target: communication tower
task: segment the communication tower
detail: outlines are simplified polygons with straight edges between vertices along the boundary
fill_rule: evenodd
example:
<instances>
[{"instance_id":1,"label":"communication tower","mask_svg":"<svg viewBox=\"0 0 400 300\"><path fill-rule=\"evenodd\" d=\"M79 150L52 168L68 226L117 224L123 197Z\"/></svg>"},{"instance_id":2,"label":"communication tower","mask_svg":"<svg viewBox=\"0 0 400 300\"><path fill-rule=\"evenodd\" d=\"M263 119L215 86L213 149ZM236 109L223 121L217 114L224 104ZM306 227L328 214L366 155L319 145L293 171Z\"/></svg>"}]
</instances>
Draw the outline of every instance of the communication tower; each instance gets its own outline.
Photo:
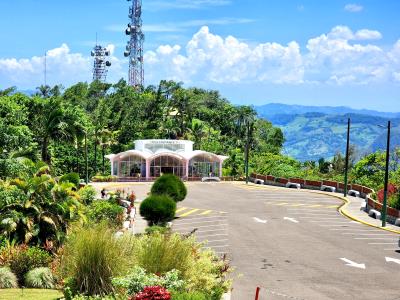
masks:
<instances>
[{"instance_id":1,"label":"communication tower","mask_svg":"<svg viewBox=\"0 0 400 300\"><path fill-rule=\"evenodd\" d=\"M142 20L141 16L142 12L142 0L127 0L128 2L132 1L132 4L129 8L129 14L128 16L130 20L125 31L126 35L131 36L126 46L126 49L124 53L124 57L129 57L129 85L134 87L138 87L143 86L144 82L143 55L144 34L142 31Z\"/></svg>"},{"instance_id":2,"label":"communication tower","mask_svg":"<svg viewBox=\"0 0 400 300\"><path fill-rule=\"evenodd\" d=\"M109 49L108 51L107 48L101 46L102 45L96 45L91 52L91 56L94 57L93 74L93 81L99 80L97 81L105 82L108 70L108 66L109 68L111 65L111 61L107 60L110 55Z\"/></svg>"}]
</instances>

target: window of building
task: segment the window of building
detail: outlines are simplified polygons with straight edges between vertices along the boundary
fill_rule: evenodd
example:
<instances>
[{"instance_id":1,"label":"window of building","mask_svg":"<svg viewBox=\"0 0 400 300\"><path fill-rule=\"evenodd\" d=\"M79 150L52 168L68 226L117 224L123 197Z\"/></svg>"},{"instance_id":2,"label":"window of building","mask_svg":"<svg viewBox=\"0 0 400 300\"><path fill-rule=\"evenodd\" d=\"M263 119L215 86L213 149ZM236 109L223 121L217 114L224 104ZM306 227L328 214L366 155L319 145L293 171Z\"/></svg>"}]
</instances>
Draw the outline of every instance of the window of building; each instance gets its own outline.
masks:
<instances>
[{"instance_id":1,"label":"window of building","mask_svg":"<svg viewBox=\"0 0 400 300\"><path fill-rule=\"evenodd\" d=\"M118 175L120 177L145 177L146 175L146 163L144 159L138 156L132 155L131 155L120 160L119 164Z\"/></svg>"},{"instance_id":2,"label":"window of building","mask_svg":"<svg viewBox=\"0 0 400 300\"><path fill-rule=\"evenodd\" d=\"M220 173L220 160L216 156L204 154L205 155L200 155L193 158L189 161L189 177L219 177Z\"/></svg>"},{"instance_id":3,"label":"window of building","mask_svg":"<svg viewBox=\"0 0 400 300\"><path fill-rule=\"evenodd\" d=\"M170 156L166 155L164 156L160 156L153 159L150 165L150 177L158 177L162 175L163 174L173 174L179 177L181 177L185 176L185 169L184 162L180 159Z\"/></svg>"}]
</instances>

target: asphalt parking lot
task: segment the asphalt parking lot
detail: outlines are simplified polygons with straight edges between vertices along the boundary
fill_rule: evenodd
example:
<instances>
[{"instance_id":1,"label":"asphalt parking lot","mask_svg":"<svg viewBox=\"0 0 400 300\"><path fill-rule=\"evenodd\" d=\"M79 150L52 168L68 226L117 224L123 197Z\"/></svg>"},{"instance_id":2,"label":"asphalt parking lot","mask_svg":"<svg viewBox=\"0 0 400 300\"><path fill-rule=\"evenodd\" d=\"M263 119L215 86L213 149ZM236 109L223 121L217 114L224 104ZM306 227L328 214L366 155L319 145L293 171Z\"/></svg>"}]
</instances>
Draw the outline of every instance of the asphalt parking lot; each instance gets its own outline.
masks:
<instances>
[{"instance_id":1,"label":"asphalt parking lot","mask_svg":"<svg viewBox=\"0 0 400 300\"><path fill-rule=\"evenodd\" d=\"M232 300L254 299L255 290L257 286L261 287L259 300L270 299L386 299L391 300L400 299L400 249L397 245L399 235L357 223L341 215L337 210L342 201L329 195L291 189L252 185L248 186L242 183L188 183L188 197L179 204L177 213L178 217L173 223L173 231L186 234L197 228L195 234L198 240L205 242L204 247L210 247L220 255L227 254L236 270ZM133 188L140 198L145 196L150 188L150 184L133 184L128 188Z\"/></svg>"}]
</instances>

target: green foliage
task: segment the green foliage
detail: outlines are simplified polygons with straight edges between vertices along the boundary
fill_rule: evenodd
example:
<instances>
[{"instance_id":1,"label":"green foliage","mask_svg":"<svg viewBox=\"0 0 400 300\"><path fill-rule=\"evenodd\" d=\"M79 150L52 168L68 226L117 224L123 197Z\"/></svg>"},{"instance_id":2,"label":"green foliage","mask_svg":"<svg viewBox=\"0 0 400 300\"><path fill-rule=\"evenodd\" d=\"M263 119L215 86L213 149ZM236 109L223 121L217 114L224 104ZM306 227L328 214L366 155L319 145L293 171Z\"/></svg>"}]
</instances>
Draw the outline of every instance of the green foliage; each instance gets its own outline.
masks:
<instances>
[{"instance_id":1,"label":"green foliage","mask_svg":"<svg viewBox=\"0 0 400 300\"><path fill-rule=\"evenodd\" d=\"M186 287L189 291L200 291L211 295L219 286L224 291L228 290L231 283L225 276L229 270L227 262L219 259L211 251L201 250L202 244L197 243L193 237L186 238L176 234L165 234L155 233L151 235L144 235L137 238L133 252L135 264L145 269L147 272L157 274L164 274L174 269L180 272L181 279L185 281Z\"/></svg>"},{"instance_id":2,"label":"green foliage","mask_svg":"<svg viewBox=\"0 0 400 300\"><path fill-rule=\"evenodd\" d=\"M55 280L53 275L50 269L46 267L39 267L41 268L36 268L29 271L25 276L25 286L29 288L30 288L53 289Z\"/></svg>"},{"instance_id":3,"label":"green foliage","mask_svg":"<svg viewBox=\"0 0 400 300\"><path fill-rule=\"evenodd\" d=\"M78 200L79 196L72 189L74 186L68 183L57 184L53 178L48 174L49 170L47 165L40 163L33 164L31 161L30 171L21 178L17 178L5 184L0 183L0 193L8 194L4 202L0 201L0 233L6 236L11 240L15 239L19 243L26 243L32 245L44 245L50 242L56 247L61 244L65 236L69 222L84 219L82 204ZM13 196L19 196L10 201L10 194Z\"/></svg>"},{"instance_id":4,"label":"green foliage","mask_svg":"<svg viewBox=\"0 0 400 300\"><path fill-rule=\"evenodd\" d=\"M94 176L90 179L94 182L112 182L117 181L118 178L114 176L107 175L105 176L101 175L97 175L95 176Z\"/></svg>"},{"instance_id":5,"label":"green foliage","mask_svg":"<svg viewBox=\"0 0 400 300\"><path fill-rule=\"evenodd\" d=\"M186 187L179 177L171 174L165 174L158 178L157 179L152 186L151 190L151 194L156 195L167 195L177 202L182 201L186 197L187 191Z\"/></svg>"},{"instance_id":6,"label":"green foliage","mask_svg":"<svg viewBox=\"0 0 400 300\"><path fill-rule=\"evenodd\" d=\"M173 291L171 300L210 300L207 296L206 294L199 292L174 292Z\"/></svg>"},{"instance_id":7,"label":"green foliage","mask_svg":"<svg viewBox=\"0 0 400 300\"><path fill-rule=\"evenodd\" d=\"M280 155L270 154L266 153L266 154L253 158L252 163L254 167L254 172L261 174L268 174L278 177L288 178L293 177L301 177L303 174L300 162L297 161L292 158L286 156Z\"/></svg>"},{"instance_id":8,"label":"green foliage","mask_svg":"<svg viewBox=\"0 0 400 300\"><path fill-rule=\"evenodd\" d=\"M79 190L78 189L78 194L82 203L86 204L84 205L89 205L96 199L96 195L97 193L94 187L89 185L87 185Z\"/></svg>"},{"instance_id":9,"label":"green foliage","mask_svg":"<svg viewBox=\"0 0 400 300\"><path fill-rule=\"evenodd\" d=\"M351 177L354 183L362 185L367 186L377 191L383 186L385 167L385 153L381 152L376 152L368 155L364 157L359 161L355 165L351 172Z\"/></svg>"},{"instance_id":10,"label":"green foliage","mask_svg":"<svg viewBox=\"0 0 400 300\"><path fill-rule=\"evenodd\" d=\"M176 202L166 195L151 195L142 202L140 206L140 215L149 222L150 225L163 225L167 222L172 220L174 218L176 209Z\"/></svg>"},{"instance_id":11,"label":"green foliage","mask_svg":"<svg viewBox=\"0 0 400 300\"><path fill-rule=\"evenodd\" d=\"M118 289L125 289L128 295L134 295L143 290L147 286L160 286L165 288L168 290L182 291L185 287L185 282L180 279L180 273L176 270L172 270L160 276L153 273L147 273L146 270L140 267L136 266L128 275L122 277L114 278L112 281L113 285Z\"/></svg>"},{"instance_id":12,"label":"green foliage","mask_svg":"<svg viewBox=\"0 0 400 300\"><path fill-rule=\"evenodd\" d=\"M112 201L104 200L96 200L89 205L87 209L89 218L95 223L98 223L102 221L105 221L112 225L116 227L121 226L123 221L123 211L124 213L123 207L119 206L119 205Z\"/></svg>"},{"instance_id":13,"label":"green foliage","mask_svg":"<svg viewBox=\"0 0 400 300\"><path fill-rule=\"evenodd\" d=\"M17 279L16 275L7 267L0 267L0 289L12 288L16 288L18 286Z\"/></svg>"},{"instance_id":14,"label":"green foliage","mask_svg":"<svg viewBox=\"0 0 400 300\"><path fill-rule=\"evenodd\" d=\"M398 210L400 210L400 194L398 191L397 193L389 197L388 202L388 204L389 206Z\"/></svg>"},{"instance_id":15,"label":"green foliage","mask_svg":"<svg viewBox=\"0 0 400 300\"><path fill-rule=\"evenodd\" d=\"M88 227L77 227L71 234L65 245L64 252L61 261L61 266L63 277L69 277L73 279L79 292L88 295L105 295L114 291L111 281L112 278L124 274L132 265L130 258L132 247L132 241L127 238L116 238L114 230L109 228L104 222L99 224L93 224Z\"/></svg>"},{"instance_id":16,"label":"green foliage","mask_svg":"<svg viewBox=\"0 0 400 300\"><path fill-rule=\"evenodd\" d=\"M146 227L145 232L147 234L153 234L157 232L164 234L170 232L170 228L168 228L164 226L159 226L156 225L152 226Z\"/></svg>"},{"instance_id":17,"label":"green foliage","mask_svg":"<svg viewBox=\"0 0 400 300\"><path fill-rule=\"evenodd\" d=\"M18 252L9 263L10 264L10 268L17 277L18 278L18 282L22 285L24 281L24 277L27 272L35 268L44 267L48 267L51 261L51 256L45 251L39 248L35 247L30 247Z\"/></svg>"},{"instance_id":18,"label":"green foliage","mask_svg":"<svg viewBox=\"0 0 400 300\"><path fill-rule=\"evenodd\" d=\"M77 173L72 172L64 175L60 177L59 182L61 183L68 182L74 184L77 188L79 187L80 179L79 174Z\"/></svg>"}]
</instances>

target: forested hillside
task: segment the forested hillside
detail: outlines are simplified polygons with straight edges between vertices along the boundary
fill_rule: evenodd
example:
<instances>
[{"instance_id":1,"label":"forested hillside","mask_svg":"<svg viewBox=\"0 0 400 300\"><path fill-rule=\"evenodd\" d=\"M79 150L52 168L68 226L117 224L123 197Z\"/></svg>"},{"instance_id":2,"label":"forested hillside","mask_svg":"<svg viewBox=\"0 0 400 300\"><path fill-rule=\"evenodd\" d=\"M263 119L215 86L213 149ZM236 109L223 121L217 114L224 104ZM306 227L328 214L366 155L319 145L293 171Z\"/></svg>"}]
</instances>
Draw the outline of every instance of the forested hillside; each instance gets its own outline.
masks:
<instances>
[{"instance_id":1,"label":"forested hillside","mask_svg":"<svg viewBox=\"0 0 400 300\"><path fill-rule=\"evenodd\" d=\"M122 80L115 84L105 84L98 82L88 83L78 83L68 88L41 86L33 96L17 93L15 88L0 91L0 177L13 176L19 172L18 157L27 157L34 161L42 160L49 164L54 175L59 175L74 171L79 173L84 179L85 167L85 136L87 141L90 176L100 173L109 173L109 168L103 158L105 154L119 152L133 148L135 139L188 139L195 142L194 148L231 156L225 165L224 175L243 175L244 165L243 161L245 144L247 137L247 123L249 123L251 155L255 156L261 153L280 153L284 138L280 129L272 126L270 122L256 118L255 110L247 106L233 106L217 92L194 88L186 89L178 83L171 81L161 81L159 85L136 90L128 85Z\"/></svg>"}]
</instances>

